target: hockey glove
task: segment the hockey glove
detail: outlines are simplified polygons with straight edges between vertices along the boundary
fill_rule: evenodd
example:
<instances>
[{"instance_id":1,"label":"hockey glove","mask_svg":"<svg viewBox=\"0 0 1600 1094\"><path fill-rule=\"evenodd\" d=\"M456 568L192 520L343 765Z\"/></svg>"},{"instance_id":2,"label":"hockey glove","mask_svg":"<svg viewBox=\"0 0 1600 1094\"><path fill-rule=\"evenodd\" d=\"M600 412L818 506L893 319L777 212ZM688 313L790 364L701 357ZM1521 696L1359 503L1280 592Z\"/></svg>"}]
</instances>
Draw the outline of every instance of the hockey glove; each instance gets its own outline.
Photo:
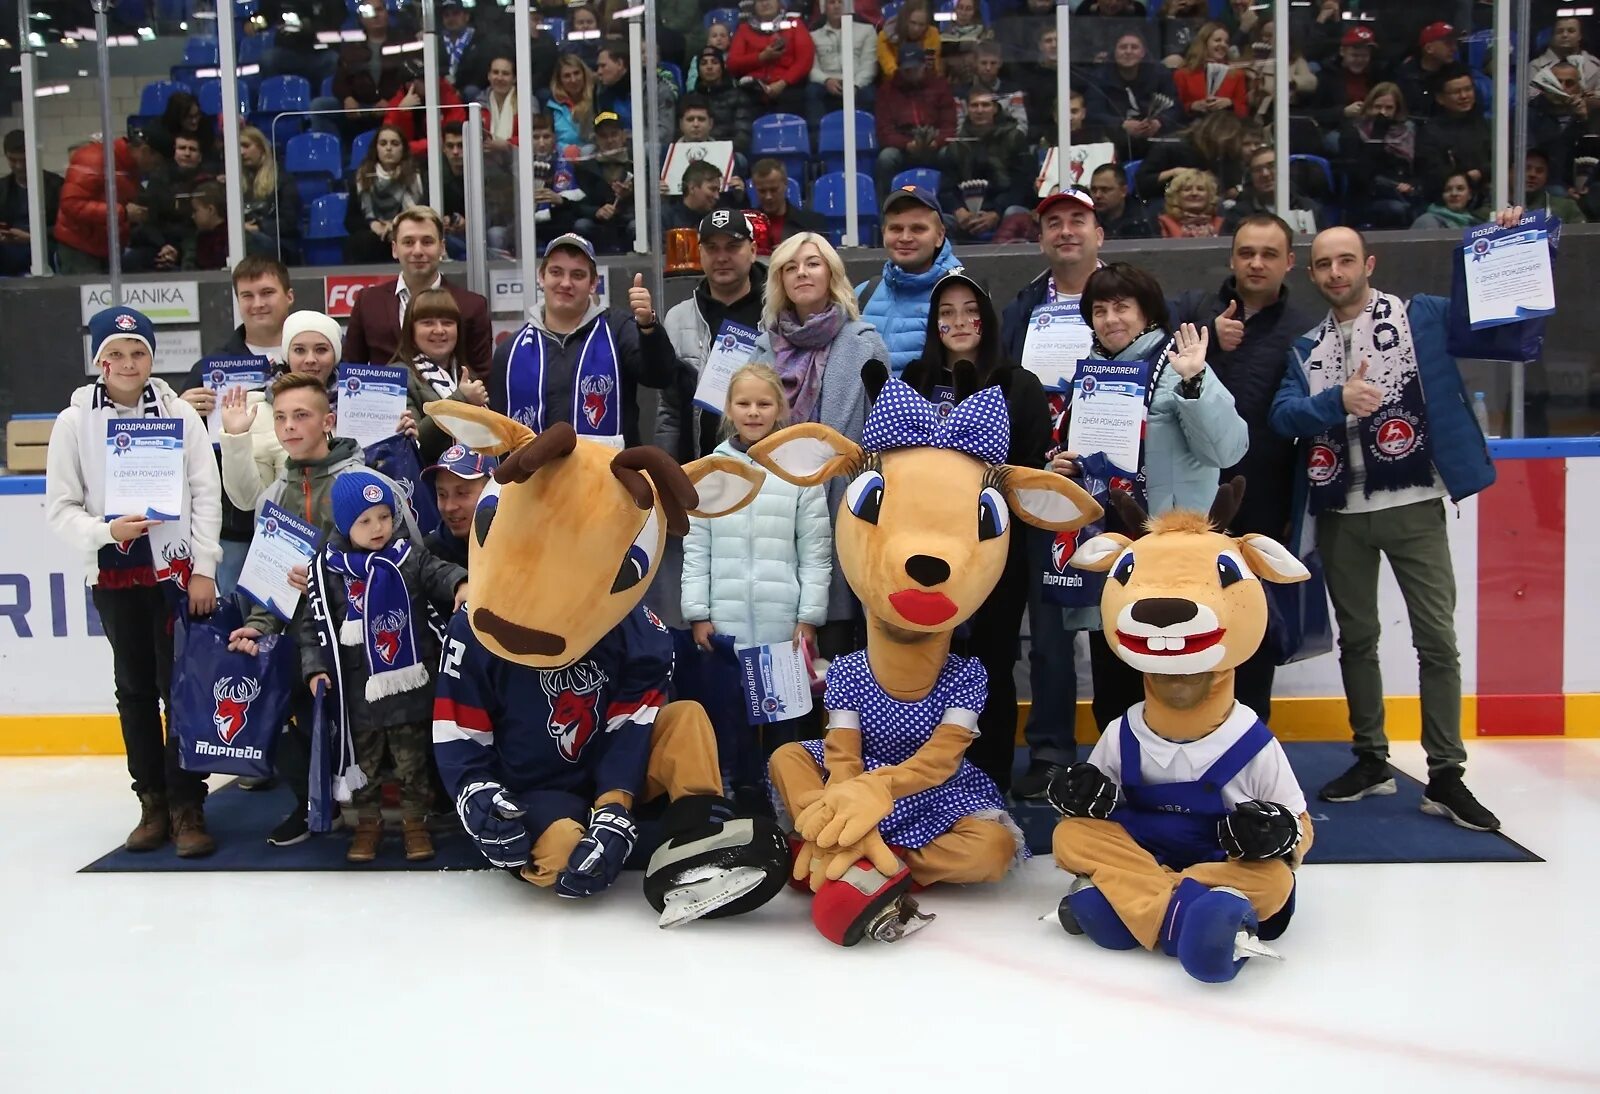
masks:
<instances>
[{"instance_id":1,"label":"hockey glove","mask_svg":"<svg viewBox=\"0 0 1600 1094\"><path fill-rule=\"evenodd\" d=\"M1118 788L1104 773L1090 763L1080 761L1055 775L1047 788L1047 797L1054 808L1064 816L1103 819L1108 818L1117 802Z\"/></svg>"},{"instance_id":2,"label":"hockey glove","mask_svg":"<svg viewBox=\"0 0 1600 1094\"><path fill-rule=\"evenodd\" d=\"M531 849L531 840L521 819L524 810L509 794L501 784L487 781L466 784L457 796L456 807L463 825L486 858L496 867L517 868L527 863Z\"/></svg>"},{"instance_id":3,"label":"hockey glove","mask_svg":"<svg viewBox=\"0 0 1600 1094\"><path fill-rule=\"evenodd\" d=\"M592 896L607 889L617 879L638 837L638 829L632 814L620 805L611 804L593 810L586 835L574 848L566 869L557 877L556 890L559 896L575 898Z\"/></svg>"},{"instance_id":4,"label":"hockey glove","mask_svg":"<svg viewBox=\"0 0 1600 1094\"><path fill-rule=\"evenodd\" d=\"M1301 834L1298 818L1283 806L1276 803L1252 800L1240 803L1235 810L1218 822L1218 840L1229 858L1251 861L1290 857L1300 842Z\"/></svg>"}]
</instances>

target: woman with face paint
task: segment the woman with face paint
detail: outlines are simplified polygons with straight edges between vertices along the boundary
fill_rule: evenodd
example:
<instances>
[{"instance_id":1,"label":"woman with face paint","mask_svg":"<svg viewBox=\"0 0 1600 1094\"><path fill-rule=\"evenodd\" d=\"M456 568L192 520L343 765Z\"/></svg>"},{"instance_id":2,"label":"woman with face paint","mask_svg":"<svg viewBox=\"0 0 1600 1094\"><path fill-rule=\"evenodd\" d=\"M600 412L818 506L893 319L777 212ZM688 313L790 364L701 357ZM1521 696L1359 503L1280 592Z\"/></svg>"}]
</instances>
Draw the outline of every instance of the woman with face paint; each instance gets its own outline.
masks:
<instances>
[{"instance_id":1,"label":"woman with face paint","mask_svg":"<svg viewBox=\"0 0 1600 1094\"><path fill-rule=\"evenodd\" d=\"M1010 420L1008 465L1044 468L1050 440L1050 417L1045 393L1036 375L1007 360L1001 348L1001 330L992 301L981 286L958 271L941 278L931 293L923 355L906 368L901 378L936 405L943 417L965 398L986 387L998 385L1006 396ZM1012 534L1008 562L996 587L969 622L965 649L956 651L982 660L988 675L988 699L978 721L979 735L967 752L968 758L993 779L1003 792L1010 790L1017 710L1013 668L1020 654L1019 635L1031 577L1026 535Z\"/></svg>"}]
</instances>

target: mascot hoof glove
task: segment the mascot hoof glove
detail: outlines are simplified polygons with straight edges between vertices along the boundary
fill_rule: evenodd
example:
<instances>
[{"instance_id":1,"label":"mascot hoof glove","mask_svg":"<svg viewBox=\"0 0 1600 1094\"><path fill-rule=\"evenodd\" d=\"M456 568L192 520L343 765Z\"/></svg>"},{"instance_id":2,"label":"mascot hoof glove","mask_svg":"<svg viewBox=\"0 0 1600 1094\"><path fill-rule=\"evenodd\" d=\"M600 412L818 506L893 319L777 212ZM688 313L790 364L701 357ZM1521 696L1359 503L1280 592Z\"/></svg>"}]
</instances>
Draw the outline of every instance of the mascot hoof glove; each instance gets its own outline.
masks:
<instances>
[{"instance_id":1,"label":"mascot hoof glove","mask_svg":"<svg viewBox=\"0 0 1600 1094\"><path fill-rule=\"evenodd\" d=\"M1187 878L1175 891L1163 932L1163 946L1170 953L1175 953L1186 972L1201 982L1220 983L1231 981L1249 958L1257 956L1277 959L1278 955L1257 938L1257 917L1249 901L1238 891L1226 888L1209 889Z\"/></svg>"},{"instance_id":2,"label":"mascot hoof glove","mask_svg":"<svg viewBox=\"0 0 1600 1094\"><path fill-rule=\"evenodd\" d=\"M790 875L788 879L788 887L793 890L809 897L812 893L809 882L809 877L801 877L797 878L793 876L793 867L805 842L801 837L792 833L786 837L790 861Z\"/></svg>"},{"instance_id":3,"label":"mascot hoof glove","mask_svg":"<svg viewBox=\"0 0 1600 1094\"><path fill-rule=\"evenodd\" d=\"M839 880L825 883L813 898L812 919L818 930L834 944L850 947L867 938L885 942L895 942L922 928L936 917L920 912L916 903L909 895L911 884L909 869L903 865L892 877L886 877L864 859L857 863Z\"/></svg>"},{"instance_id":4,"label":"mascot hoof glove","mask_svg":"<svg viewBox=\"0 0 1600 1094\"><path fill-rule=\"evenodd\" d=\"M781 889L790 872L790 855L783 835L772 820L732 816L732 804L719 797L697 796L673 801L661 819L666 836L649 861L644 882L645 896L661 915L660 926L669 928L698 919L720 918L749 912L767 902Z\"/></svg>"},{"instance_id":5,"label":"mascot hoof glove","mask_svg":"<svg viewBox=\"0 0 1600 1094\"><path fill-rule=\"evenodd\" d=\"M1115 950L1137 949L1139 944L1099 889L1086 876L1076 878L1068 893L1060 902L1058 916L1062 926L1069 934L1086 936L1099 947Z\"/></svg>"}]
</instances>

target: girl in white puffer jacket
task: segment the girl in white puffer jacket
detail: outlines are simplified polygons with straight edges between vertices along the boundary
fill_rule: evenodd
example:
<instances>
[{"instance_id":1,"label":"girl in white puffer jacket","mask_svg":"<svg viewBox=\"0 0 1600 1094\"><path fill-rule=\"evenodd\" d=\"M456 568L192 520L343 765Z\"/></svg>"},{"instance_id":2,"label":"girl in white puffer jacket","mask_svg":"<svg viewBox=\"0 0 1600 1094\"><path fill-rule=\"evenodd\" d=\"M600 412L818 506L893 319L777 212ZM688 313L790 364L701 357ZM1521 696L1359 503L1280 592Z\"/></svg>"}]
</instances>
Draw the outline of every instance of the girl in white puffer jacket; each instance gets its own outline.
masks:
<instances>
[{"instance_id":1,"label":"girl in white puffer jacket","mask_svg":"<svg viewBox=\"0 0 1600 1094\"><path fill-rule=\"evenodd\" d=\"M823 487L798 488L769 474L754 502L735 513L714 519L692 518L684 546L682 578L682 609L697 645L709 651L713 633L731 636L737 648L803 639L814 653L816 627L825 622L832 553L831 532ZM724 431L731 434L715 452L748 461L747 449L788 422L789 409L780 378L768 364L750 364L732 377L723 417Z\"/></svg>"}]
</instances>

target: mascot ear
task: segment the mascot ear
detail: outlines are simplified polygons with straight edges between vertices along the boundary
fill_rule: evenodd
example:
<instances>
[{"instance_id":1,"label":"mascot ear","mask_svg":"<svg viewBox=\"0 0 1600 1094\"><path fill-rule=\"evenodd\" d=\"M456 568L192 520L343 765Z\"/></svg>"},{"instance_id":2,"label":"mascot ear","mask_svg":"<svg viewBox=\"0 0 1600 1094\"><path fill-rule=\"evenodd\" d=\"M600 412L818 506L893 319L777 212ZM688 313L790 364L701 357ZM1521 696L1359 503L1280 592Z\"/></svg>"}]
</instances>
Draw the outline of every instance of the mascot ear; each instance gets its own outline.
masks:
<instances>
[{"instance_id":1,"label":"mascot ear","mask_svg":"<svg viewBox=\"0 0 1600 1094\"><path fill-rule=\"evenodd\" d=\"M534 438L533 431L513 420L490 410L457 400L450 399L428 402L423 407L423 412L462 444L481 453L499 456L515 450Z\"/></svg>"},{"instance_id":2,"label":"mascot ear","mask_svg":"<svg viewBox=\"0 0 1600 1094\"><path fill-rule=\"evenodd\" d=\"M1046 470L1005 466L1003 476L1003 491L1012 510L1026 523L1052 531L1076 530L1090 524L1102 515L1102 508L1089 493L1065 477Z\"/></svg>"},{"instance_id":3,"label":"mascot ear","mask_svg":"<svg viewBox=\"0 0 1600 1094\"><path fill-rule=\"evenodd\" d=\"M705 518L721 517L738 511L754 500L765 480L765 472L742 461L723 456L708 456L685 465L683 469L697 490L698 500L696 507L687 511L689 515Z\"/></svg>"},{"instance_id":4,"label":"mascot ear","mask_svg":"<svg viewBox=\"0 0 1600 1094\"><path fill-rule=\"evenodd\" d=\"M1114 561L1132 541L1128 537L1115 533L1104 533L1094 537L1079 547L1068 562L1072 567L1093 572L1105 572L1109 570Z\"/></svg>"},{"instance_id":5,"label":"mascot ear","mask_svg":"<svg viewBox=\"0 0 1600 1094\"><path fill-rule=\"evenodd\" d=\"M1244 557L1253 572L1263 580L1275 583L1294 583L1308 580L1311 576L1309 570L1292 552L1272 538L1257 534L1248 534L1238 540Z\"/></svg>"},{"instance_id":6,"label":"mascot ear","mask_svg":"<svg viewBox=\"0 0 1600 1094\"><path fill-rule=\"evenodd\" d=\"M860 446L844 437L831 427L817 423L805 423L783 429L752 446L748 454L757 464L788 482L800 486L816 486L863 463L864 453Z\"/></svg>"}]
</instances>

